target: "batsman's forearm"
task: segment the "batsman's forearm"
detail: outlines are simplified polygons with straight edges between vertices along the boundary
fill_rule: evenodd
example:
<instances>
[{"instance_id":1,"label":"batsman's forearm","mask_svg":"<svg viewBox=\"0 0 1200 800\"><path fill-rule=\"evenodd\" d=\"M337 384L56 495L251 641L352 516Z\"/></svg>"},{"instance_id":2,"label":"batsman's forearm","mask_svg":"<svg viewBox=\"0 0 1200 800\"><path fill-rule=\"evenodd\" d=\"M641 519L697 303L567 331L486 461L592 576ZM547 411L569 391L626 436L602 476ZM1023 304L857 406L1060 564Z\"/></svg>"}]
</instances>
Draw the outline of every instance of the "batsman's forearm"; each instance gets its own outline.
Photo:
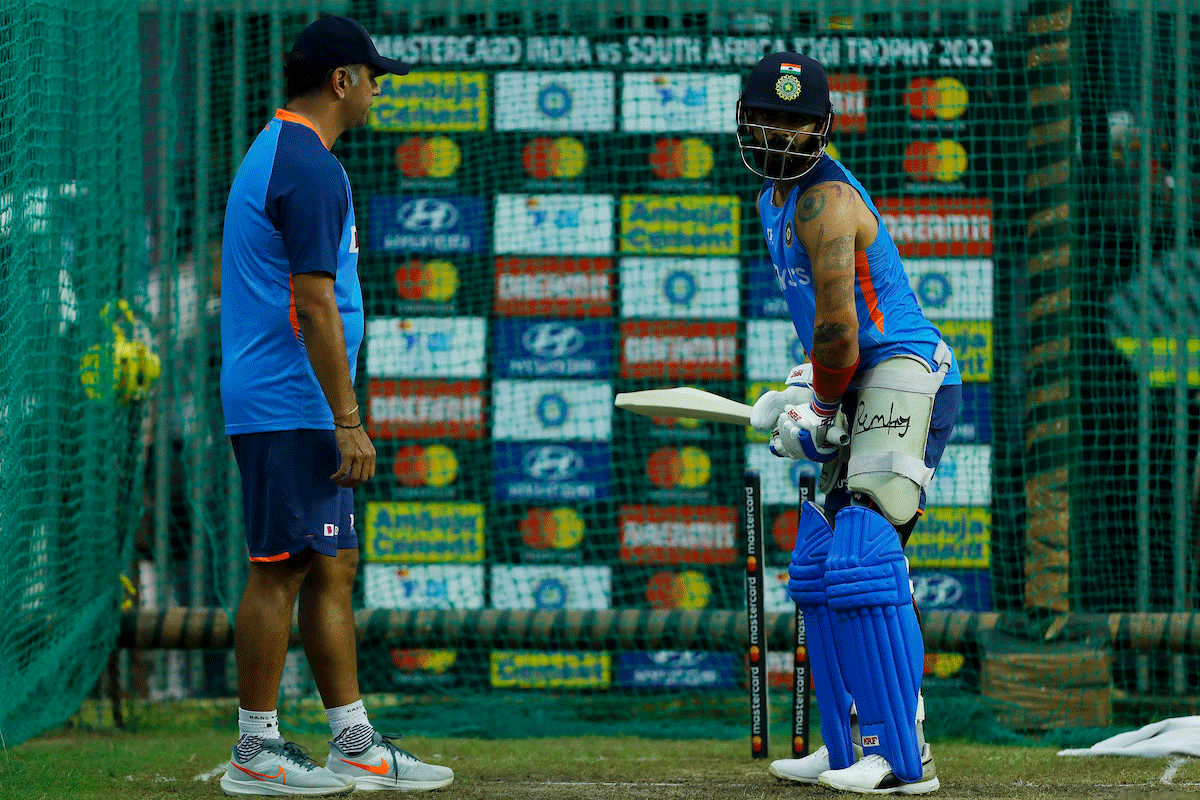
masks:
<instances>
[{"instance_id":1,"label":"batsman's forearm","mask_svg":"<svg viewBox=\"0 0 1200 800\"><path fill-rule=\"evenodd\" d=\"M351 380L345 345L344 331L340 314L336 308L319 307L301 310L297 308L297 316L310 362L327 401L335 417L348 414L358 405ZM353 425L358 422L358 414L348 422Z\"/></svg>"}]
</instances>

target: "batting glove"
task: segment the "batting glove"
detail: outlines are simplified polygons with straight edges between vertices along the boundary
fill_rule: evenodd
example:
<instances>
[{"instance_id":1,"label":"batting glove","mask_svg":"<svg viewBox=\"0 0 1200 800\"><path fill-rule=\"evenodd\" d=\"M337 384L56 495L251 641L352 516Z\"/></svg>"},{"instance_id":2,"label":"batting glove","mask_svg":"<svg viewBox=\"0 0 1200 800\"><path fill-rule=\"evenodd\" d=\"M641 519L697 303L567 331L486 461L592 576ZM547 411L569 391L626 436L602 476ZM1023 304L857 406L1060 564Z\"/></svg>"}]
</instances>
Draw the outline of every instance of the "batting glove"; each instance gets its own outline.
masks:
<instances>
[{"instance_id":1,"label":"batting glove","mask_svg":"<svg viewBox=\"0 0 1200 800\"><path fill-rule=\"evenodd\" d=\"M812 364L804 363L793 368L786 381L787 387L782 391L767 391L752 406L750 423L755 429L765 432L772 431L777 427L780 416L788 405L802 405L811 403L814 397L811 387L812 375Z\"/></svg>"},{"instance_id":2,"label":"batting glove","mask_svg":"<svg viewBox=\"0 0 1200 800\"><path fill-rule=\"evenodd\" d=\"M778 428L773 433L770 445L772 452L777 456L808 460L820 463L827 463L835 459L842 444L830 432L840 405L824 403L814 397L807 405L788 405L779 418Z\"/></svg>"}]
</instances>

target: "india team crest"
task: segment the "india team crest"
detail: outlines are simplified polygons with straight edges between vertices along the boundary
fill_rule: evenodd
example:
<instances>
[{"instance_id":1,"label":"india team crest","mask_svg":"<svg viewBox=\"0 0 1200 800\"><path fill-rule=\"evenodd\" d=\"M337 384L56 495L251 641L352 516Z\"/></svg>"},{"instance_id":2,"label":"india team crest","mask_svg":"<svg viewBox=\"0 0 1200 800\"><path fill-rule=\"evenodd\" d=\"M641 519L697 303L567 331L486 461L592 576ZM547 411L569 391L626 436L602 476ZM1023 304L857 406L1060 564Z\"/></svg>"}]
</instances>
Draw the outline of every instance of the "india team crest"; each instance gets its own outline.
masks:
<instances>
[{"instance_id":1,"label":"india team crest","mask_svg":"<svg viewBox=\"0 0 1200 800\"><path fill-rule=\"evenodd\" d=\"M782 75L777 81L775 85L776 94L782 99L788 101L795 100L801 93L801 84L794 76L788 75Z\"/></svg>"}]
</instances>

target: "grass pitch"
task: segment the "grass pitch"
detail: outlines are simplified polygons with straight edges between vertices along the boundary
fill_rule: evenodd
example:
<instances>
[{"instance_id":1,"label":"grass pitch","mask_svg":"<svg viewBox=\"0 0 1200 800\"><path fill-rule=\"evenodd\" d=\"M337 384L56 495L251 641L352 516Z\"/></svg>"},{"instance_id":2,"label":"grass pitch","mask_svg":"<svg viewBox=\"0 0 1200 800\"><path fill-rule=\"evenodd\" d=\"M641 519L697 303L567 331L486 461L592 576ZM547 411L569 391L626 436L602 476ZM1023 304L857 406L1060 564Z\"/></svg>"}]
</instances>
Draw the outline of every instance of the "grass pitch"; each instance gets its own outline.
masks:
<instances>
[{"instance_id":1,"label":"grass pitch","mask_svg":"<svg viewBox=\"0 0 1200 800\"><path fill-rule=\"evenodd\" d=\"M751 759L746 740L684 740L592 736L512 740L404 737L403 746L425 759L454 768L456 783L429 796L470 800L652 800L743 800L851 797L825 789L781 782L766 773L767 761ZM0 799L22 800L182 800L223 797L218 782L233 739L233 731L181 727L136 733L61 729L0 753ZM1200 797L1200 761L1190 759L1062 758L1052 746L1001 746L943 740L934 747L942 789L932 797L948 800L1011 798L1026 800ZM324 738L296 737L323 764L328 747ZM367 797L388 797L390 793L361 794Z\"/></svg>"}]
</instances>

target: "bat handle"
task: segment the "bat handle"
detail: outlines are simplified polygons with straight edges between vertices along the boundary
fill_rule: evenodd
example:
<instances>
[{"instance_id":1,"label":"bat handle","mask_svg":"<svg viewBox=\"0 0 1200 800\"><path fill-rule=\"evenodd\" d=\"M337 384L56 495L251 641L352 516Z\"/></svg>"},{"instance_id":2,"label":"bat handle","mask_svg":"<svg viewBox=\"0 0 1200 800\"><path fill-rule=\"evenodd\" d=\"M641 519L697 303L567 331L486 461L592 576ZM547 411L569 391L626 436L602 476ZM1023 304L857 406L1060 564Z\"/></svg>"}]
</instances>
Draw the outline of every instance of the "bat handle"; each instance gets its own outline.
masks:
<instances>
[{"instance_id":1,"label":"bat handle","mask_svg":"<svg viewBox=\"0 0 1200 800\"><path fill-rule=\"evenodd\" d=\"M831 425L826 434L825 440L827 444L835 444L839 446L844 446L850 443L850 435L847 431L840 427L835 425Z\"/></svg>"}]
</instances>

